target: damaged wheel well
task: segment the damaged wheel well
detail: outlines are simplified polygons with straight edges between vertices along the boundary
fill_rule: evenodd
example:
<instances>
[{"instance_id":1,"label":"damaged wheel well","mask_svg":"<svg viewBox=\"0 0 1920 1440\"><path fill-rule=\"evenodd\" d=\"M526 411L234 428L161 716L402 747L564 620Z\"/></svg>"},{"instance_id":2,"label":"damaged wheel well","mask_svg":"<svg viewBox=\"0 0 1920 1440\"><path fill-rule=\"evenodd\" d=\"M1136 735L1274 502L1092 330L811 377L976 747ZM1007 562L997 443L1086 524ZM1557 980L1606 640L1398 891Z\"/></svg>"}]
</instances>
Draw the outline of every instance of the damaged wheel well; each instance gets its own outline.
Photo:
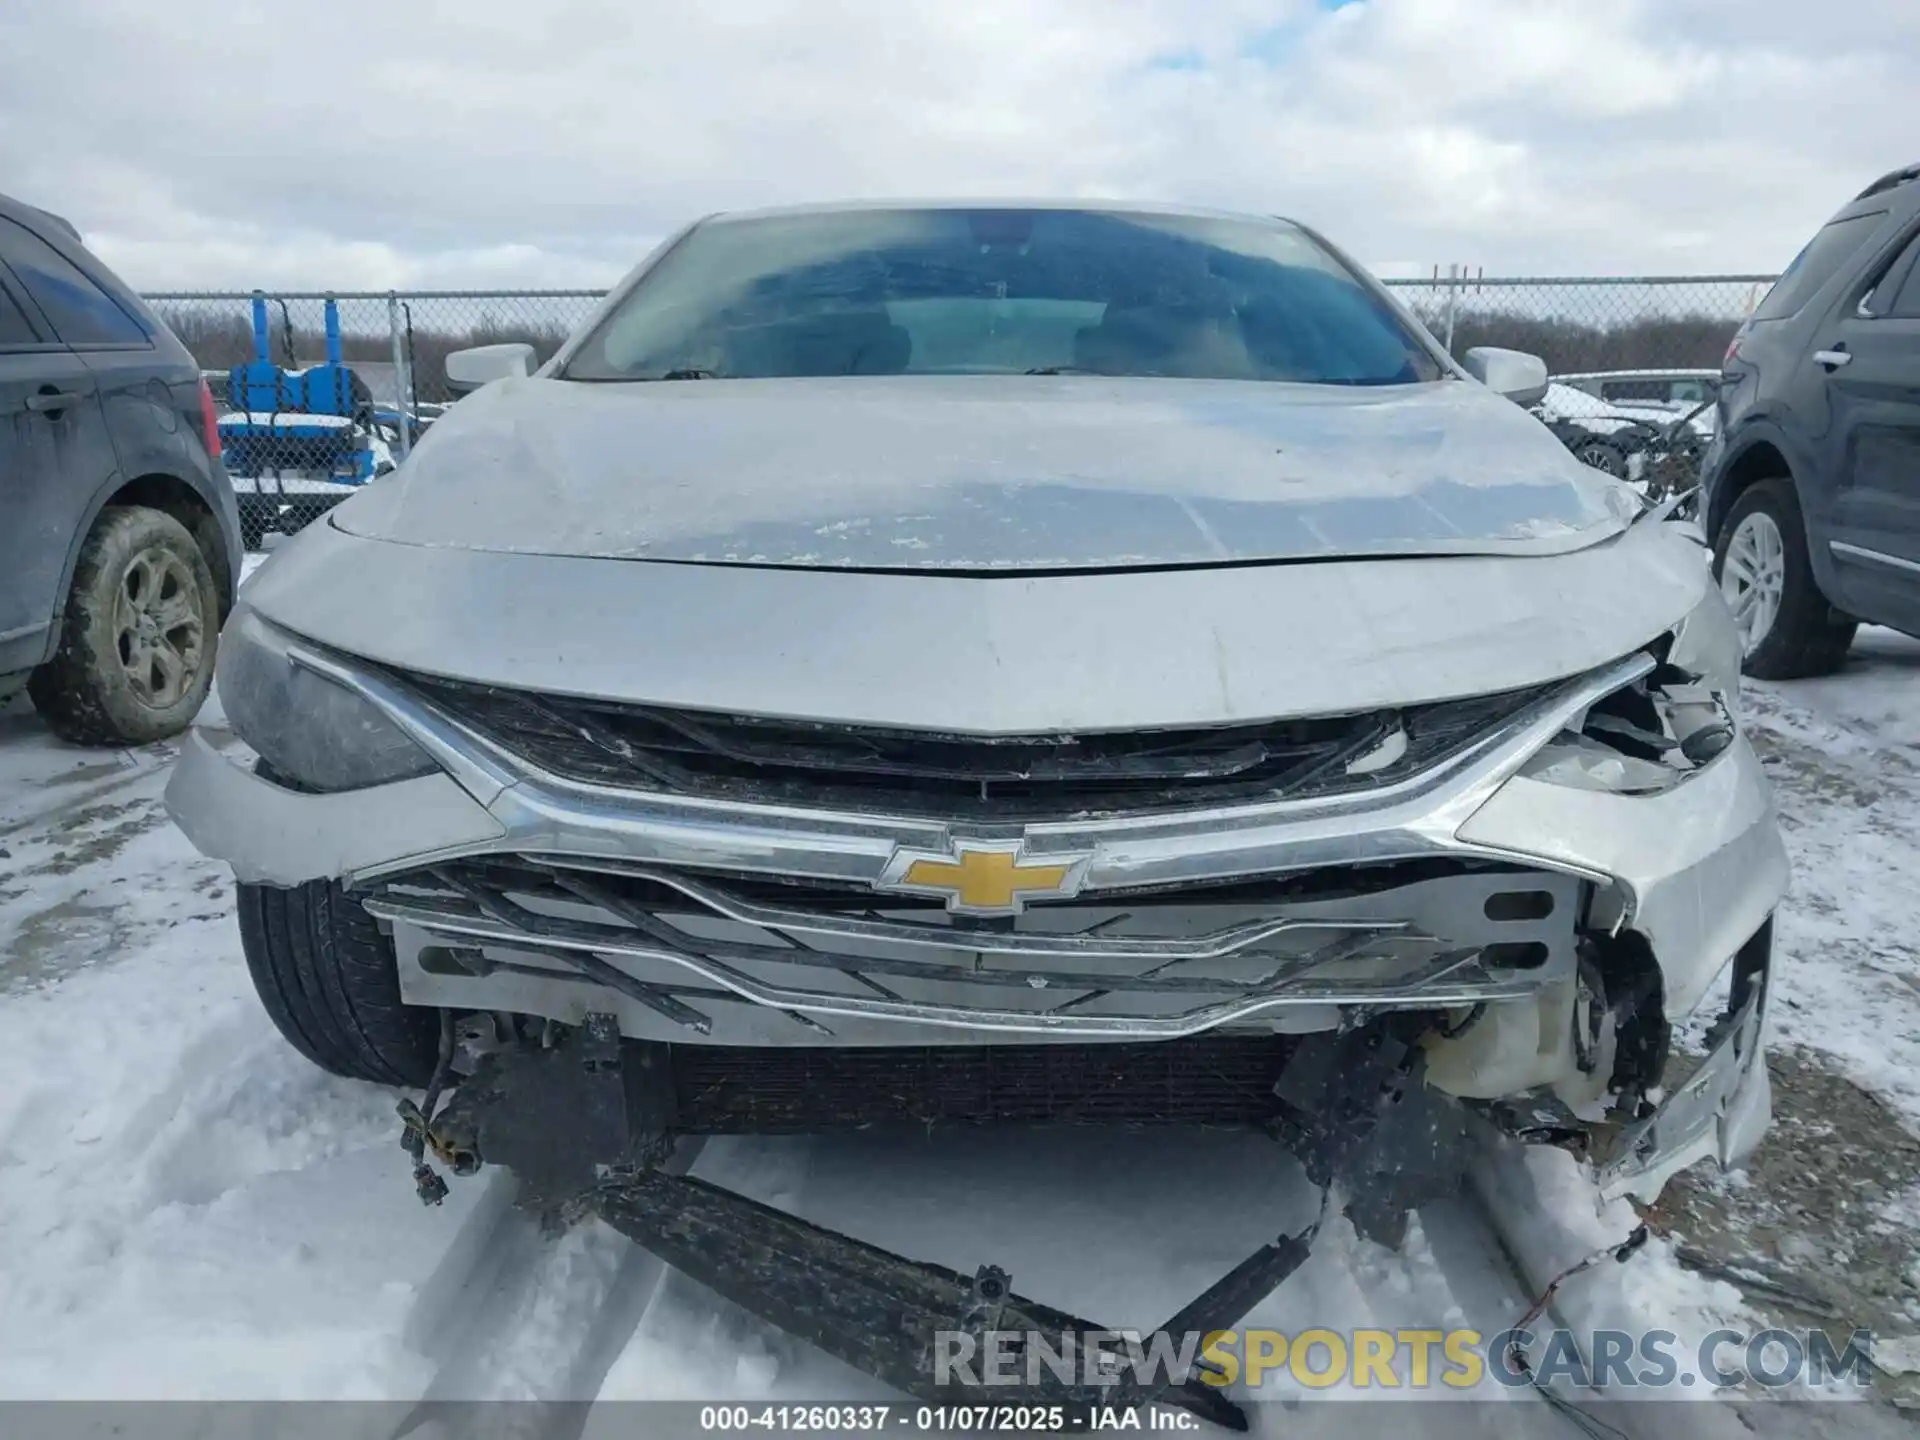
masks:
<instances>
[{"instance_id":1,"label":"damaged wheel well","mask_svg":"<svg viewBox=\"0 0 1920 1440\"><path fill-rule=\"evenodd\" d=\"M1591 1003L1584 1009L1576 1005L1576 1052L1585 1071L1604 1061L1604 1026L1611 1019L1613 1044L1608 1088L1618 1108L1632 1102L1632 1110L1620 1118L1633 1119L1650 1106L1646 1093L1661 1082L1671 1043L1671 1028L1665 1016L1664 976L1647 939L1636 931L1623 930L1616 935L1582 936L1579 952L1580 981L1583 991L1591 989Z\"/></svg>"}]
</instances>

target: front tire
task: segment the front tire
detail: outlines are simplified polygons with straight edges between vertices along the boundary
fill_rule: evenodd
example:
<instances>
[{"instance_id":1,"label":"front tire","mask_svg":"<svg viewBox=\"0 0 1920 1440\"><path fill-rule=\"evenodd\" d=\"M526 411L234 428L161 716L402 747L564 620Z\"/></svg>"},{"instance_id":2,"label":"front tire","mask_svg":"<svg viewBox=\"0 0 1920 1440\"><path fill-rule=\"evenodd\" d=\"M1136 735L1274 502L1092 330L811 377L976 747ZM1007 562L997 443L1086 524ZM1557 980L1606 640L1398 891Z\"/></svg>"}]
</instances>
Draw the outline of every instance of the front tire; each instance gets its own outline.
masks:
<instances>
[{"instance_id":1,"label":"front tire","mask_svg":"<svg viewBox=\"0 0 1920 1440\"><path fill-rule=\"evenodd\" d=\"M190 532L169 514L141 506L115 506L103 511L81 549L66 605L56 654L31 675L27 690L37 710L59 736L77 744L144 744L181 732L198 712L212 684L221 600L205 555Z\"/></svg>"},{"instance_id":2,"label":"front tire","mask_svg":"<svg viewBox=\"0 0 1920 1440\"><path fill-rule=\"evenodd\" d=\"M242 947L254 986L276 1028L306 1059L336 1075L390 1085L420 1088L428 1084L437 1063L438 1012L402 1002L393 941L337 881L313 881L291 889L240 883L237 898Z\"/></svg>"},{"instance_id":3,"label":"front tire","mask_svg":"<svg viewBox=\"0 0 1920 1440\"><path fill-rule=\"evenodd\" d=\"M1754 483L1734 501L1715 538L1713 573L1740 629L1744 649L1743 672L1755 678L1777 680L1826 675L1839 667L1854 637L1857 621L1838 617L1819 588L1812 571L1803 517L1791 481L1779 476Z\"/></svg>"}]
</instances>

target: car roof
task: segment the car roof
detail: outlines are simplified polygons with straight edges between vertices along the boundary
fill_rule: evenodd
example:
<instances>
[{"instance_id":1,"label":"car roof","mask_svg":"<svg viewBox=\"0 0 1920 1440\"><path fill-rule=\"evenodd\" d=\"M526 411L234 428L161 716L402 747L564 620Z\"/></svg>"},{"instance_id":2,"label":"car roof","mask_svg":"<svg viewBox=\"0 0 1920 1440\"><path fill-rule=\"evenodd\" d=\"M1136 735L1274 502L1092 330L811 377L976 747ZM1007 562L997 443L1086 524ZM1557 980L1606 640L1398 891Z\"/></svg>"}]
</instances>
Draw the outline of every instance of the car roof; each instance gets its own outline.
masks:
<instances>
[{"instance_id":1,"label":"car roof","mask_svg":"<svg viewBox=\"0 0 1920 1440\"><path fill-rule=\"evenodd\" d=\"M1920 178L1920 162L1887 173L1865 188L1855 199L1855 203L1887 192Z\"/></svg>"},{"instance_id":2,"label":"car roof","mask_svg":"<svg viewBox=\"0 0 1920 1440\"><path fill-rule=\"evenodd\" d=\"M831 201L718 212L707 217L702 223L713 224L823 214L928 210L1056 210L1093 213L1129 213L1223 219L1259 224L1295 226L1298 222L1273 214L1258 214L1191 205L1120 199L1005 197L962 197L926 198L909 197L896 199Z\"/></svg>"},{"instance_id":3,"label":"car roof","mask_svg":"<svg viewBox=\"0 0 1920 1440\"><path fill-rule=\"evenodd\" d=\"M13 218L32 221L37 226L49 226L76 245L83 244L82 238L76 227L63 217L0 193L0 214L6 214Z\"/></svg>"}]
</instances>

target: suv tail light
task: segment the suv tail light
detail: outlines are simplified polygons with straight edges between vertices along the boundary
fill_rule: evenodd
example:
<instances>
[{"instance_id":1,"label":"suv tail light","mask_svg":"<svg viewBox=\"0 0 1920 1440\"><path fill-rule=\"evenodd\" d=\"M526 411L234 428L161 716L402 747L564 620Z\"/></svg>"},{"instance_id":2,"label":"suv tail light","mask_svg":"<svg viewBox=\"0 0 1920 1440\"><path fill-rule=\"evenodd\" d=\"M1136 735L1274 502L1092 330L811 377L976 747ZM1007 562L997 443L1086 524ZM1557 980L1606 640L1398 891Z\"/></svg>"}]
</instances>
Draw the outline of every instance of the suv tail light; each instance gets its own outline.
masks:
<instances>
[{"instance_id":1,"label":"suv tail light","mask_svg":"<svg viewBox=\"0 0 1920 1440\"><path fill-rule=\"evenodd\" d=\"M1730 340L1724 355L1722 364L1723 372L1738 356L1742 343L1751 330L1751 320L1746 320L1738 326Z\"/></svg>"},{"instance_id":2,"label":"suv tail light","mask_svg":"<svg viewBox=\"0 0 1920 1440\"><path fill-rule=\"evenodd\" d=\"M210 459L218 460L222 453L217 413L211 390L203 376L198 386L204 444Z\"/></svg>"}]
</instances>

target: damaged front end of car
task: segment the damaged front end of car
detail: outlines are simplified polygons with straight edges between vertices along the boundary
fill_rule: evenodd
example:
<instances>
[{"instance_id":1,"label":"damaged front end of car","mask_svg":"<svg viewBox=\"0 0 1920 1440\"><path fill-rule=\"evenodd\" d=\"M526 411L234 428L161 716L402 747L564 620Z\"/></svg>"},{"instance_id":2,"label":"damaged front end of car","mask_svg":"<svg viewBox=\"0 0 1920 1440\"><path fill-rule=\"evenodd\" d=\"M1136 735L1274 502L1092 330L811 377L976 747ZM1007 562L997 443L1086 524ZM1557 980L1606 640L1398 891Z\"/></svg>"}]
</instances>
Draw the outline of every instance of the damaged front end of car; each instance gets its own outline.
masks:
<instances>
[{"instance_id":1,"label":"damaged front end of car","mask_svg":"<svg viewBox=\"0 0 1920 1440\"><path fill-rule=\"evenodd\" d=\"M336 883L391 935L404 1000L442 1015L441 1067L425 1103L405 1110L423 1196L435 1198L442 1169L505 1165L550 1216L593 1213L727 1297L915 1396L962 1398L930 1369L934 1335L968 1327L1066 1335L1098 1328L1020 1295L991 1263L970 1275L896 1256L673 1171L682 1137L996 1124L1172 1124L1260 1128L1291 1147L1333 1210L1391 1244L1410 1209L1453 1186L1476 1126L1572 1150L1593 1167L1604 1194L1650 1197L1673 1172L1706 1157L1737 1165L1768 1123L1764 1031L1772 926L1787 870L1764 774L1736 724L1738 645L1713 593L1655 642L1594 669L1531 687L1329 717L1138 732L977 736L702 712L469 683L348 657L242 610L221 649L226 713L266 764L250 774L195 737L168 793L187 835L256 884ZM1181 1331L1230 1327L1299 1265L1319 1223L1278 1237L1168 1322ZM1216 1391L1172 1376L1155 1389L1047 1392L1040 1398L1182 1404L1232 1424Z\"/></svg>"}]
</instances>

